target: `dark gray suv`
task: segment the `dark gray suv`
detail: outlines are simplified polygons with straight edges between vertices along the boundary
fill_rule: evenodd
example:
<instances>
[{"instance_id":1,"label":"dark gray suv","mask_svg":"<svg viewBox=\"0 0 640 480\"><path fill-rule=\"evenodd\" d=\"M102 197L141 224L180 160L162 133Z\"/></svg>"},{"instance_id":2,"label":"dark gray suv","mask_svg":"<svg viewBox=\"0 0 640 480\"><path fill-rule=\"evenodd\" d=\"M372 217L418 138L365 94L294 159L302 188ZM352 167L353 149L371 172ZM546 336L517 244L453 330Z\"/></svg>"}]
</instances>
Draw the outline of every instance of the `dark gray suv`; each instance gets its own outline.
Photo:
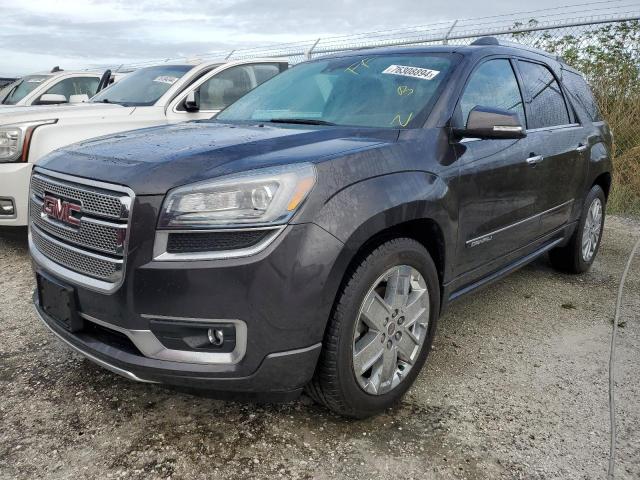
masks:
<instances>
[{"instance_id":1,"label":"dark gray suv","mask_svg":"<svg viewBox=\"0 0 640 480\"><path fill-rule=\"evenodd\" d=\"M35 168L31 183L30 248L37 277L36 309L43 322L66 343L96 363L133 380L163 383L286 400L306 389L313 398L341 414L358 418L377 413L403 397L427 359L438 321L447 304L511 272L547 252L555 267L574 274L588 270L598 251L611 181L610 134L581 75L553 56L484 38L472 45L383 49L339 54L300 64L263 84L226 109L215 120L146 129L86 142L52 153Z\"/></svg>"}]
</instances>

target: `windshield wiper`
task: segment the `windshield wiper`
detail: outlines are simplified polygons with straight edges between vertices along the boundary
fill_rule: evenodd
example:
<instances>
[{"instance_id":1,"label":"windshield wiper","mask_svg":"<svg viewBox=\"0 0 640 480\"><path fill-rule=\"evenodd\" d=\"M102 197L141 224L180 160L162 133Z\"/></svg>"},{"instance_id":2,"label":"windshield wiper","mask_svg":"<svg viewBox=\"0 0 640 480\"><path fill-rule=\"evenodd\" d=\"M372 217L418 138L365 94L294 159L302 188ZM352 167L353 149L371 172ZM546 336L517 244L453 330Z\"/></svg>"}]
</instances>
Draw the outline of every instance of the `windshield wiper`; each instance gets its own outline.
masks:
<instances>
[{"instance_id":1,"label":"windshield wiper","mask_svg":"<svg viewBox=\"0 0 640 480\"><path fill-rule=\"evenodd\" d=\"M273 123L284 123L299 124L316 125L337 126L335 123L317 119L293 118L275 118L267 121Z\"/></svg>"}]
</instances>

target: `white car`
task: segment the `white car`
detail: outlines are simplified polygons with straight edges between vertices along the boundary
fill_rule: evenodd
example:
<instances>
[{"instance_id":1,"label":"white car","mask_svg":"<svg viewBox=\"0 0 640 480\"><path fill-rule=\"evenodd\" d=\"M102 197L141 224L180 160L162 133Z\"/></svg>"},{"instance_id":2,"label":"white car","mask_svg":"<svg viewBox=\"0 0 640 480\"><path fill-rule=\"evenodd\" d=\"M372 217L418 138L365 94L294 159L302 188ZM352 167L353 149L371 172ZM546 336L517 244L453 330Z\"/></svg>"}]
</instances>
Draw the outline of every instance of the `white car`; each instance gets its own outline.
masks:
<instances>
[{"instance_id":1,"label":"white car","mask_svg":"<svg viewBox=\"0 0 640 480\"><path fill-rule=\"evenodd\" d=\"M252 59L225 63L167 64L144 68L129 74L116 83L101 91L88 102L65 105L0 109L0 226L25 226L28 221L28 188L32 166L43 156L60 147L99 136L147 127L193 120L208 119L258 85L289 67L287 61L278 59Z\"/></svg>"},{"instance_id":2,"label":"white car","mask_svg":"<svg viewBox=\"0 0 640 480\"><path fill-rule=\"evenodd\" d=\"M83 101L93 96L108 83L102 80L106 72L74 71L65 71L55 68L50 72L27 75L2 88L0 92L0 111L10 106L49 105Z\"/></svg>"}]
</instances>

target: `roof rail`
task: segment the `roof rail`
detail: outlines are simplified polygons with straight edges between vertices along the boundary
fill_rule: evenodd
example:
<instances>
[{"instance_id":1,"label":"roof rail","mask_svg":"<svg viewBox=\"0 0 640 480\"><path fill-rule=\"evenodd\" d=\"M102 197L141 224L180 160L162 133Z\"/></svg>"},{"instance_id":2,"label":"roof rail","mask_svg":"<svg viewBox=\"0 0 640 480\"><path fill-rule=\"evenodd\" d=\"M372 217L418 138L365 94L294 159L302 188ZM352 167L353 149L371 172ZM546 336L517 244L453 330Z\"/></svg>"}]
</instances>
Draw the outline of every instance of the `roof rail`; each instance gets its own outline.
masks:
<instances>
[{"instance_id":1,"label":"roof rail","mask_svg":"<svg viewBox=\"0 0 640 480\"><path fill-rule=\"evenodd\" d=\"M486 37L481 37L473 41L470 45L475 46L487 46L491 45L498 46L502 46L520 49L542 55L552 58L560 62L565 63L561 56L551 53L541 49L527 46L516 42L499 39L491 36L484 36Z\"/></svg>"}]
</instances>

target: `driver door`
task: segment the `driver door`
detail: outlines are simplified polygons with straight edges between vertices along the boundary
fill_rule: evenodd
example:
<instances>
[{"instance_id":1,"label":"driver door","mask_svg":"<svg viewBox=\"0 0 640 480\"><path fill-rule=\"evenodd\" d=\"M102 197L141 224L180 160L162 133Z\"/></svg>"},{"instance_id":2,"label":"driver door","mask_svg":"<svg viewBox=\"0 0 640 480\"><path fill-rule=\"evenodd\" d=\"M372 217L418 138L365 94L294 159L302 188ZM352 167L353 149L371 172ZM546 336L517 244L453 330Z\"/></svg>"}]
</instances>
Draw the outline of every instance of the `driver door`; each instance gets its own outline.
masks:
<instances>
[{"instance_id":1,"label":"driver door","mask_svg":"<svg viewBox=\"0 0 640 480\"><path fill-rule=\"evenodd\" d=\"M541 181L526 160L532 150L527 139L473 139L465 138L454 146L458 156L459 168L458 196L459 200L459 223L456 268L456 276L468 274L470 281L487 273L473 270L490 263L500 264L500 258L524 246L535 238L539 222L533 217ZM479 64L470 76L454 114L453 125L464 128L470 111L477 106L497 108L516 112L524 128L526 123L522 92L510 58L492 58Z\"/></svg>"}]
</instances>

